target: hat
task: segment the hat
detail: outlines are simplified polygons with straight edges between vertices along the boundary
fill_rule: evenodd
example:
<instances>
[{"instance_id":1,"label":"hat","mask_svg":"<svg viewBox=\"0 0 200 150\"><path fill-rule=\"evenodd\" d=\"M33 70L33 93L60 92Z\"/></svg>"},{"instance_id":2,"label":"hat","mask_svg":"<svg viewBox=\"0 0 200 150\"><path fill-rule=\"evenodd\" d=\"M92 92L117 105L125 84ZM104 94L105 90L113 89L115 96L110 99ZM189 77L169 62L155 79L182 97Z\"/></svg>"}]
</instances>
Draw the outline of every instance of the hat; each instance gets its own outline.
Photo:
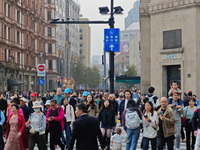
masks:
<instances>
[{"instance_id":1,"label":"hat","mask_svg":"<svg viewBox=\"0 0 200 150\"><path fill-rule=\"evenodd\" d=\"M33 107L31 108L42 108L42 104L41 106L40 102L37 101L33 103Z\"/></svg>"},{"instance_id":2,"label":"hat","mask_svg":"<svg viewBox=\"0 0 200 150\"><path fill-rule=\"evenodd\" d=\"M19 99L23 101L26 102L27 101L26 98L22 97L22 98Z\"/></svg>"},{"instance_id":3,"label":"hat","mask_svg":"<svg viewBox=\"0 0 200 150\"><path fill-rule=\"evenodd\" d=\"M64 92L64 93L68 94L72 92L71 91L69 88L66 88Z\"/></svg>"},{"instance_id":4,"label":"hat","mask_svg":"<svg viewBox=\"0 0 200 150\"><path fill-rule=\"evenodd\" d=\"M66 87L65 83L64 85L63 83L63 87Z\"/></svg>"},{"instance_id":5,"label":"hat","mask_svg":"<svg viewBox=\"0 0 200 150\"><path fill-rule=\"evenodd\" d=\"M82 95L83 96L87 96L88 94L87 90L86 92L85 90Z\"/></svg>"},{"instance_id":6,"label":"hat","mask_svg":"<svg viewBox=\"0 0 200 150\"><path fill-rule=\"evenodd\" d=\"M51 101L52 100L47 100L45 106L48 105L50 105Z\"/></svg>"},{"instance_id":7,"label":"hat","mask_svg":"<svg viewBox=\"0 0 200 150\"><path fill-rule=\"evenodd\" d=\"M125 95L122 93L118 93L120 94L118 95L123 97Z\"/></svg>"},{"instance_id":8,"label":"hat","mask_svg":"<svg viewBox=\"0 0 200 150\"><path fill-rule=\"evenodd\" d=\"M31 96L32 97L36 97L38 95L36 93L32 93Z\"/></svg>"},{"instance_id":9,"label":"hat","mask_svg":"<svg viewBox=\"0 0 200 150\"><path fill-rule=\"evenodd\" d=\"M20 104L20 102L18 98L13 98L12 103Z\"/></svg>"}]
</instances>

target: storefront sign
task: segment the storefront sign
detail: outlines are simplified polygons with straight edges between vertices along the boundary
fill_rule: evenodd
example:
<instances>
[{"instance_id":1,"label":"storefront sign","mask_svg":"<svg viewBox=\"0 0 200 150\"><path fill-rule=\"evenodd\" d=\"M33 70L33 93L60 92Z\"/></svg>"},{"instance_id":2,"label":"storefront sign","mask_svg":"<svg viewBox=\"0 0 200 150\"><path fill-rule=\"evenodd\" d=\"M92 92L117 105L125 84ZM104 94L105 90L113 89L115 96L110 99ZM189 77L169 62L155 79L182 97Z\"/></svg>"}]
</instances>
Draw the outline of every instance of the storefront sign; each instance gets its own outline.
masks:
<instances>
[{"instance_id":1,"label":"storefront sign","mask_svg":"<svg viewBox=\"0 0 200 150\"><path fill-rule=\"evenodd\" d=\"M176 54L172 54L170 55L165 55L165 58L168 59L177 59L177 58Z\"/></svg>"}]
</instances>

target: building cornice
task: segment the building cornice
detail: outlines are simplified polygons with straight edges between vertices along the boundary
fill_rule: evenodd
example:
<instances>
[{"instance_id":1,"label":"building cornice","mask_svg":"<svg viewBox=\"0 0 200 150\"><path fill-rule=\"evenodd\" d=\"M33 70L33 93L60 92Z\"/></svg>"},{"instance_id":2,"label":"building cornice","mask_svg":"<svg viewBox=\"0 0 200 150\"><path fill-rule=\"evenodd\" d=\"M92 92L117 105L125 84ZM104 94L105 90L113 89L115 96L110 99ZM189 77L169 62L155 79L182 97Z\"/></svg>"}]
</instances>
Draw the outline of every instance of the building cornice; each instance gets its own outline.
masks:
<instances>
[{"instance_id":1,"label":"building cornice","mask_svg":"<svg viewBox=\"0 0 200 150\"><path fill-rule=\"evenodd\" d=\"M149 6L149 14L161 13L162 12L169 11L173 9L180 9L188 7L200 6L200 0L167 0L162 2L150 3Z\"/></svg>"}]
</instances>

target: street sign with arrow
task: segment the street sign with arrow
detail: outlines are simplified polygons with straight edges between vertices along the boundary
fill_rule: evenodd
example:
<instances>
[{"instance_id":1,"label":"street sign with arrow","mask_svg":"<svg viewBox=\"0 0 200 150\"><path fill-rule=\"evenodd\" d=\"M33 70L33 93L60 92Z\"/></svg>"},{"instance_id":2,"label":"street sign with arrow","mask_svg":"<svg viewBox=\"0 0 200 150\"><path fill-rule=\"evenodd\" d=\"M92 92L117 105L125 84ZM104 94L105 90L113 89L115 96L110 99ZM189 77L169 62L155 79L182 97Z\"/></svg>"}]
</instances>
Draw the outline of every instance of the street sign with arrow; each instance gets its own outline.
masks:
<instances>
[{"instance_id":1,"label":"street sign with arrow","mask_svg":"<svg viewBox=\"0 0 200 150\"><path fill-rule=\"evenodd\" d=\"M104 29L104 48L105 52L120 52L120 30L117 28L112 28L110 29Z\"/></svg>"}]
</instances>

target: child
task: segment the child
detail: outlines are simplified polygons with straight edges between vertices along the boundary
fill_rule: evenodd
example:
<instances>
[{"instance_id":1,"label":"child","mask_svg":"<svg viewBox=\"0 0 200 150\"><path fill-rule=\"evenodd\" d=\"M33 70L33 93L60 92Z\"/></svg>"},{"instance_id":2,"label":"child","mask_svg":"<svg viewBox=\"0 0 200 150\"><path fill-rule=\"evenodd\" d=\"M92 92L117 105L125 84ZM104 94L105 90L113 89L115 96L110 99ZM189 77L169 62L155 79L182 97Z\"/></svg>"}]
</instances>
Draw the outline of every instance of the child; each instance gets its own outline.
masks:
<instances>
[{"instance_id":1,"label":"child","mask_svg":"<svg viewBox=\"0 0 200 150\"><path fill-rule=\"evenodd\" d=\"M122 142L123 138L125 140L128 138L126 136L122 136L121 134L122 132L120 128L117 128L116 130L116 134L111 137L111 140L113 144L113 149L111 150L122 150Z\"/></svg>"},{"instance_id":2,"label":"child","mask_svg":"<svg viewBox=\"0 0 200 150\"><path fill-rule=\"evenodd\" d=\"M178 87L179 87L178 81L173 81L172 84L171 88L168 93L168 96L171 96L172 93L177 92L178 92L179 96L180 94L181 96L182 92Z\"/></svg>"}]
</instances>

